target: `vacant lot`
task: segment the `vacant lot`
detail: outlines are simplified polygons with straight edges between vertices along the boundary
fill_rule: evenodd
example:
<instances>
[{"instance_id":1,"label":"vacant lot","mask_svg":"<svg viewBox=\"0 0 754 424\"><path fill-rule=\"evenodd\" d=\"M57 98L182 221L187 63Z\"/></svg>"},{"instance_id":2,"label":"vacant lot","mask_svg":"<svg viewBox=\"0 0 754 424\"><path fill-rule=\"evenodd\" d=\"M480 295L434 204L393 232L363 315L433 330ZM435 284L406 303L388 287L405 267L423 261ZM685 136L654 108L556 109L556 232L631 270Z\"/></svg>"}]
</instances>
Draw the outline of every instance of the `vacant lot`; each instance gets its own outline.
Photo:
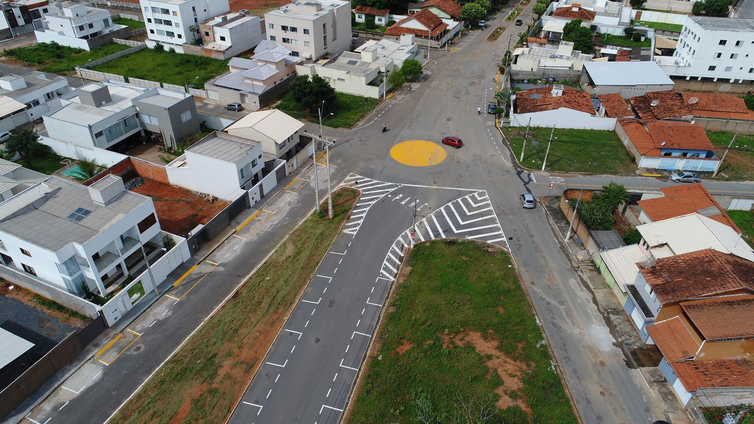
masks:
<instances>
[{"instance_id":1,"label":"vacant lot","mask_svg":"<svg viewBox=\"0 0 754 424\"><path fill-rule=\"evenodd\" d=\"M224 422L247 385L283 323L288 311L325 254L359 195L355 190L342 190L333 194L334 208L334 219L330 220L324 215L313 215L292 233L264 264L246 283L163 367L124 407L114 419L113 423Z\"/></svg>"},{"instance_id":2,"label":"vacant lot","mask_svg":"<svg viewBox=\"0 0 754 424\"><path fill-rule=\"evenodd\" d=\"M683 25L679 24L666 23L658 22L650 22L632 21L632 25L637 26L643 26L655 29L656 30L676 32L680 33L683 29Z\"/></svg>"},{"instance_id":3,"label":"vacant lot","mask_svg":"<svg viewBox=\"0 0 754 424\"><path fill-rule=\"evenodd\" d=\"M750 211L736 210L728 210L727 213L738 227L742 230L743 234L743 238L748 242L750 246L754 246L754 212Z\"/></svg>"},{"instance_id":4,"label":"vacant lot","mask_svg":"<svg viewBox=\"0 0 754 424\"><path fill-rule=\"evenodd\" d=\"M143 28L145 28L145 24L144 22L126 18L116 17L112 19L114 24L124 25L128 26L132 30Z\"/></svg>"},{"instance_id":5,"label":"vacant lot","mask_svg":"<svg viewBox=\"0 0 754 424\"><path fill-rule=\"evenodd\" d=\"M754 136L739 134L730 149L723 163L722 163L717 177L724 180L754 180ZM729 133L715 132L706 132L715 147L715 151L718 157L722 157L734 134Z\"/></svg>"},{"instance_id":6,"label":"vacant lot","mask_svg":"<svg viewBox=\"0 0 754 424\"><path fill-rule=\"evenodd\" d=\"M601 34L599 40L600 43L611 45L630 47L651 47L651 39L647 38L643 41L634 41L624 36L618 35L605 34Z\"/></svg>"},{"instance_id":7,"label":"vacant lot","mask_svg":"<svg viewBox=\"0 0 754 424\"><path fill-rule=\"evenodd\" d=\"M622 175L633 175L636 166L617 136L613 131L578 130L572 129L555 129L553 140L547 162L546 170L560 172L577 172ZM529 139L525 151L524 160L520 161L521 165L527 168L539 170L542 166L552 128L530 128ZM526 128L510 127L504 129L505 136L512 149L517 160L520 160Z\"/></svg>"},{"instance_id":8,"label":"vacant lot","mask_svg":"<svg viewBox=\"0 0 754 424\"><path fill-rule=\"evenodd\" d=\"M59 45L55 43L40 43L33 46L5 50L4 55L16 61L20 62L36 67L41 71L61 74L73 72L76 66L86 64L89 60L93 60L101 58L129 48L128 46L112 43L99 48L88 51Z\"/></svg>"},{"instance_id":9,"label":"vacant lot","mask_svg":"<svg viewBox=\"0 0 754 424\"><path fill-rule=\"evenodd\" d=\"M377 338L379 344L371 354L368 368L351 412L349 423L482 422L476 418L488 413L494 423L576 423L575 417L558 375L552 368L551 359L529 302L506 253L495 247L468 241L434 241L420 244L411 253Z\"/></svg>"},{"instance_id":10,"label":"vacant lot","mask_svg":"<svg viewBox=\"0 0 754 424\"><path fill-rule=\"evenodd\" d=\"M162 229L168 232L185 237L189 232L199 224L205 224L209 221L227 206L227 202L216 201L212 203L190 191L151 180L143 178L144 184L132 191L151 197Z\"/></svg>"},{"instance_id":11,"label":"vacant lot","mask_svg":"<svg viewBox=\"0 0 754 424\"><path fill-rule=\"evenodd\" d=\"M336 101L334 105L327 105L327 109L323 113L323 125L335 128L349 128L355 125L368 114L372 112L379 103L379 99L368 98L340 93L336 93ZM302 108L294 101L289 90L281 97L281 101L273 108L283 111L297 119L306 120L313 123L319 123L319 117L317 109L313 113ZM330 112L335 114L329 117Z\"/></svg>"},{"instance_id":12,"label":"vacant lot","mask_svg":"<svg viewBox=\"0 0 754 424\"><path fill-rule=\"evenodd\" d=\"M209 80L221 74L229 71L227 61L166 51L159 52L153 49L144 49L135 53L125 56L95 67L92 69L102 72L159 82L180 85L185 84L200 88Z\"/></svg>"}]
</instances>

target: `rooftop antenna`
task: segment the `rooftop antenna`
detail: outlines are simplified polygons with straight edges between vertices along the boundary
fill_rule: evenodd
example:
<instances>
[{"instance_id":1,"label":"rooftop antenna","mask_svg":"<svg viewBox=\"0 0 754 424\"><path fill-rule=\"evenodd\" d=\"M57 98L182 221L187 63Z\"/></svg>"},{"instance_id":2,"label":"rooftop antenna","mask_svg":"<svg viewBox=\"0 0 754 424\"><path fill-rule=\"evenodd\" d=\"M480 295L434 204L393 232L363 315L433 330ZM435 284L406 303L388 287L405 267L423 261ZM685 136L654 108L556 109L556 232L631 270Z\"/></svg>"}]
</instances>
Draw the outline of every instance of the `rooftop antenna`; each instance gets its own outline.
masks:
<instances>
[{"instance_id":1,"label":"rooftop antenna","mask_svg":"<svg viewBox=\"0 0 754 424\"><path fill-rule=\"evenodd\" d=\"M650 104L650 106L654 107L658 105L659 105L659 100L653 100Z\"/></svg>"}]
</instances>

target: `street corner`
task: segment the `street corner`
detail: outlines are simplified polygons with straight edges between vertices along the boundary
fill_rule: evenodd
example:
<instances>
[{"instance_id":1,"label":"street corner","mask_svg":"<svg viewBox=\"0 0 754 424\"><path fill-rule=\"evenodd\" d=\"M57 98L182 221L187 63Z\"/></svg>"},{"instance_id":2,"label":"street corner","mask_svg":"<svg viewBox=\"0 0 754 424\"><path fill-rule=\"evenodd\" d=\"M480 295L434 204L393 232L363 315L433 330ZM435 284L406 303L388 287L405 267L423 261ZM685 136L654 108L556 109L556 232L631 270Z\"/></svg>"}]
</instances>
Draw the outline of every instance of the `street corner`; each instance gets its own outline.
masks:
<instances>
[{"instance_id":1,"label":"street corner","mask_svg":"<svg viewBox=\"0 0 754 424\"><path fill-rule=\"evenodd\" d=\"M424 167L437 165L445 160L447 156L446 151L439 144L424 140L408 140L399 143L389 150L391 157L396 161L404 165L415 167Z\"/></svg>"},{"instance_id":2,"label":"street corner","mask_svg":"<svg viewBox=\"0 0 754 424\"><path fill-rule=\"evenodd\" d=\"M296 193L309 183L308 179L297 177L299 178L294 178L285 188L286 191L290 193Z\"/></svg>"},{"instance_id":3,"label":"street corner","mask_svg":"<svg viewBox=\"0 0 754 424\"><path fill-rule=\"evenodd\" d=\"M101 349L96 353L95 358L103 364L109 366L114 362L134 344L141 336L141 334L131 330L127 329L122 332L117 334Z\"/></svg>"},{"instance_id":4,"label":"street corner","mask_svg":"<svg viewBox=\"0 0 754 424\"><path fill-rule=\"evenodd\" d=\"M262 209L254 212L249 218L236 228L236 232L234 236L245 240L263 227L268 220L274 215L274 212L266 209ZM303 181L296 191L308 183L306 180L299 180ZM295 184L296 180L290 183ZM288 187L285 191L289 191ZM293 187L290 184L289 187Z\"/></svg>"}]
</instances>

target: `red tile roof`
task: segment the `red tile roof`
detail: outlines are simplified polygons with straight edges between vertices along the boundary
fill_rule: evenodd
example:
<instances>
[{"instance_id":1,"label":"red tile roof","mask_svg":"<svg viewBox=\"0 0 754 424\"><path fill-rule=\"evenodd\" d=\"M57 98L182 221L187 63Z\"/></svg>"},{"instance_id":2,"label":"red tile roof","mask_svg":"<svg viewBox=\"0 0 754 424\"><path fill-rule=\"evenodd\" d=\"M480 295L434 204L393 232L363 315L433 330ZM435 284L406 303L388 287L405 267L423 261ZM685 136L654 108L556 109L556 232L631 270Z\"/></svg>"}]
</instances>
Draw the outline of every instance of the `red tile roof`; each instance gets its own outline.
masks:
<instances>
[{"instance_id":1,"label":"red tile roof","mask_svg":"<svg viewBox=\"0 0 754 424\"><path fill-rule=\"evenodd\" d=\"M665 359L670 362L675 362L681 360L694 358L699 349L699 345L679 317L675 316L674 317L648 326L647 330Z\"/></svg>"},{"instance_id":2,"label":"red tile roof","mask_svg":"<svg viewBox=\"0 0 754 424\"><path fill-rule=\"evenodd\" d=\"M359 13L369 15L381 16L385 16L389 14L389 9L378 9L366 6L357 6L354 10L355 13Z\"/></svg>"},{"instance_id":3,"label":"red tile roof","mask_svg":"<svg viewBox=\"0 0 754 424\"><path fill-rule=\"evenodd\" d=\"M459 18L460 16L462 6L458 3L452 0L430 0L421 4L420 8L424 9L433 6L441 10L451 16L455 18Z\"/></svg>"},{"instance_id":4,"label":"red tile roof","mask_svg":"<svg viewBox=\"0 0 754 424\"><path fill-rule=\"evenodd\" d=\"M581 19L585 21L593 21L596 16L596 12L588 9L583 9L580 4L574 4L569 6L556 8L552 15L552 16L569 18L574 19Z\"/></svg>"},{"instance_id":5,"label":"red tile roof","mask_svg":"<svg viewBox=\"0 0 754 424\"><path fill-rule=\"evenodd\" d=\"M693 213L698 213L732 228L741 235L741 231L725 211L702 184L687 184L667 187L661 189L665 197L642 200L637 203L652 221L657 221Z\"/></svg>"},{"instance_id":6,"label":"red tile roof","mask_svg":"<svg viewBox=\"0 0 754 424\"><path fill-rule=\"evenodd\" d=\"M754 337L754 295L739 295L737 296L726 296L685 302L681 302L681 307L695 327L701 333L705 340L716 340Z\"/></svg>"},{"instance_id":7,"label":"red tile roof","mask_svg":"<svg viewBox=\"0 0 754 424\"><path fill-rule=\"evenodd\" d=\"M693 115L692 111L684 101L680 93L670 90L671 91L650 92L644 96L640 96L629 99L629 101L641 119L646 121L653 120L658 120L670 118L689 117ZM651 106L653 102L656 102L655 106Z\"/></svg>"},{"instance_id":8,"label":"red tile roof","mask_svg":"<svg viewBox=\"0 0 754 424\"><path fill-rule=\"evenodd\" d=\"M673 149L692 150L713 151L714 147L705 133L704 128L699 125L683 121L649 121L629 119L619 119L618 123L626 133L641 156L651 156L658 157L662 155L661 149Z\"/></svg>"},{"instance_id":9,"label":"red tile roof","mask_svg":"<svg viewBox=\"0 0 754 424\"><path fill-rule=\"evenodd\" d=\"M552 96L553 86L548 86L522 91L516 94L516 105L517 113L528 113L552 110L556 110L560 108L566 108L584 112L594 116L595 111L589 95L585 92L568 87L563 87L562 95L555 97Z\"/></svg>"},{"instance_id":10,"label":"red tile roof","mask_svg":"<svg viewBox=\"0 0 754 424\"><path fill-rule=\"evenodd\" d=\"M725 254L712 249L698 251L659 259L652 267L640 269L641 273L654 291L658 299L663 305L742 290L748 291L754 294L754 263L730 254Z\"/></svg>"},{"instance_id":11,"label":"red tile roof","mask_svg":"<svg viewBox=\"0 0 754 424\"><path fill-rule=\"evenodd\" d=\"M732 359L721 359L705 361L687 361L671 363L673 369L687 391L694 392L700 388L729 387L754 387L754 363L744 358L734 358Z\"/></svg>"},{"instance_id":12,"label":"red tile roof","mask_svg":"<svg viewBox=\"0 0 754 424\"><path fill-rule=\"evenodd\" d=\"M746 120L750 121L754 120L754 111L748 110L743 99L733 95L729 95L708 93L681 93L684 100L695 116L704 117L726 119Z\"/></svg>"},{"instance_id":13,"label":"red tile roof","mask_svg":"<svg viewBox=\"0 0 754 424\"><path fill-rule=\"evenodd\" d=\"M618 50L617 52L615 61L618 62L626 62L630 61L631 57L631 52L632 51L623 49L624 50Z\"/></svg>"},{"instance_id":14,"label":"red tile roof","mask_svg":"<svg viewBox=\"0 0 754 424\"><path fill-rule=\"evenodd\" d=\"M614 93L598 96L598 98L604 107L608 117L616 118L621 117L633 117L634 115L632 110L628 106L628 104L619 93Z\"/></svg>"},{"instance_id":15,"label":"red tile roof","mask_svg":"<svg viewBox=\"0 0 754 424\"><path fill-rule=\"evenodd\" d=\"M424 9L417 13L409 16L389 27L385 32L385 34L399 36L405 34L413 34L418 36L422 36L426 38L428 34L428 30L431 30L431 37L436 37L440 35L448 28L448 24L445 23L431 11ZM409 28L401 26L405 23L410 21L415 20L428 29Z\"/></svg>"}]
</instances>

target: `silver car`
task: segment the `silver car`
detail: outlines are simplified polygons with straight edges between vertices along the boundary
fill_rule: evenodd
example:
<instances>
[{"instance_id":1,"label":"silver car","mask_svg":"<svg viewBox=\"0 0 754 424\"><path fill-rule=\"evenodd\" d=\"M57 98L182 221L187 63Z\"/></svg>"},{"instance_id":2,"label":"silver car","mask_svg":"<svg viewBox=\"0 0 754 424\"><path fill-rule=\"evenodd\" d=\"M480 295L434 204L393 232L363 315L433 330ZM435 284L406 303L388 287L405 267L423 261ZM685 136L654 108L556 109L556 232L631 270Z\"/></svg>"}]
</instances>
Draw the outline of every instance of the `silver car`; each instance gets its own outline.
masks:
<instances>
[{"instance_id":1,"label":"silver car","mask_svg":"<svg viewBox=\"0 0 754 424\"><path fill-rule=\"evenodd\" d=\"M520 196L520 200L523 208L531 209L535 208L536 202L533 196L529 193L522 193Z\"/></svg>"},{"instance_id":2,"label":"silver car","mask_svg":"<svg viewBox=\"0 0 754 424\"><path fill-rule=\"evenodd\" d=\"M696 183L701 183L701 177L696 173L681 171L671 174L670 179L672 182L681 183L679 182Z\"/></svg>"}]
</instances>

